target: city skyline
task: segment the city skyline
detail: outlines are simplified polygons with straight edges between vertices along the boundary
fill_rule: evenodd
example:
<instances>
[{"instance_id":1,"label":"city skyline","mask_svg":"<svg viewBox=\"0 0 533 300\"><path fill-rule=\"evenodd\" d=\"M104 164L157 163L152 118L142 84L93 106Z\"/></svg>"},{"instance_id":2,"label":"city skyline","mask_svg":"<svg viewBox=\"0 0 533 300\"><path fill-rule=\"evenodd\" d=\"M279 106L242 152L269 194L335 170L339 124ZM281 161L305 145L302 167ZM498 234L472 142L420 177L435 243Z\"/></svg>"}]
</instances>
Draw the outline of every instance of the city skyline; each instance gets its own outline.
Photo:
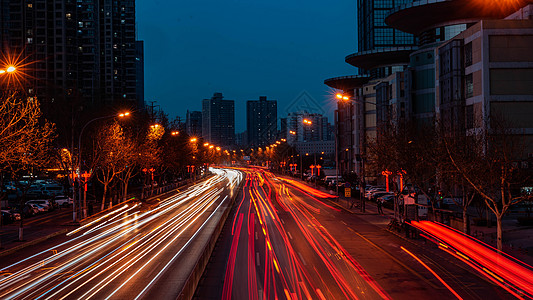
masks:
<instances>
[{"instance_id":1,"label":"city skyline","mask_svg":"<svg viewBox=\"0 0 533 300\"><path fill-rule=\"evenodd\" d=\"M342 55L356 50L356 43L346 35L356 37L356 22L352 14L356 6L354 1L344 0L336 6L325 7L320 1L308 2L304 7L297 3L283 3L279 1L252 4L238 1L220 3L216 1L180 3L166 3L163 10L161 2L137 2L137 27L139 40L144 40L145 53L145 101L156 101L171 118L178 116L184 118L187 110L201 110L201 100L219 91L230 99L235 99L236 115L246 115L246 101L263 94L278 101L278 116L286 116L292 102L305 92L314 98L320 107L324 108L331 119L335 106L330 90L322 84L322 79L334 72L342 74L352 74L352 68L343 62ZM236 132L245 131L246 118L236 119ZM168 53L174 53L169 59Z\"/></svg>"}]
</instances>

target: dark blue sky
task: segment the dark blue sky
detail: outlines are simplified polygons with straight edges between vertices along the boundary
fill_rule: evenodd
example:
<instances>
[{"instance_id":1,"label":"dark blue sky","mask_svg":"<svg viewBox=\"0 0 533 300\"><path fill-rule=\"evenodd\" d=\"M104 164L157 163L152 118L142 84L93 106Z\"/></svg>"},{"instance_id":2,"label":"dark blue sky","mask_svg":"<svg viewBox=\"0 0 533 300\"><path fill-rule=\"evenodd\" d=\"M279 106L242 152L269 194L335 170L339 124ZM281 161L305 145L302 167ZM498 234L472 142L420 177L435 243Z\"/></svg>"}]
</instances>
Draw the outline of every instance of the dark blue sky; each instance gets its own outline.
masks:
<instances>
[{"instance_id":1,"label":"dark blue sky","mask_svg":"<svg viewBox=\"0 0 533 300\"><path fill-rule=\"evenodd\" d=\"M171 118L178 116L185 117L186 110L201 110L201 100L212 96L214 92L222 92L225 98L235 100L236 120L236 132L244 131L246 122L245 102L266 94L269 98L278 100L278 117L283 117L296 107L315 106L331 118L334 107L330 89L323 84L323 80L330 77L355 74L355 69L344 62L344 57L356 51L356 0L319 1L315 0L270 1L242 0L193 0L187 1L137 0L137 38L145 41L145 101L155 100ZM313 98L316 104L311 101L302 106L302 100ZM307 96L300 97L304 91Z\"/></svg>"}]
</instances>

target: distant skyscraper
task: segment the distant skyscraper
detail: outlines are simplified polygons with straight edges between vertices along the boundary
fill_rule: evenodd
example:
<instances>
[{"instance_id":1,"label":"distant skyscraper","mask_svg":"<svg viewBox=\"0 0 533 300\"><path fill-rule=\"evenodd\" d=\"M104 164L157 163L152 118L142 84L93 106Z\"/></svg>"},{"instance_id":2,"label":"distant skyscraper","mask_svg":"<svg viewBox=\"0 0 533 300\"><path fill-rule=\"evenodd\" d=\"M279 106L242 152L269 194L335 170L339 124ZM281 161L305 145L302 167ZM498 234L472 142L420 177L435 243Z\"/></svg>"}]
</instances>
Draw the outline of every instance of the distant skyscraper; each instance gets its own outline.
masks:
<instances>
[{"instance_id":1,"label":"distant skyscraper","mask_svg":"<svg viewBox=\"0 0 533 300\"><path fill-rule=\"evenodd\" d=\"M202 136L202 112L200 111L191 111L187 110L186 119L186 130L188 135L198 137Z\"/></svg>"},{"instance_id":2,"label":"distant skyscraper","mask_svg":"<svg viewBox=\"0 0 533 300\"><path fill-rule=\"evenodd\" d=\"M260 96L258 100L251 100L247 101L247 141L249 146L261 146L268 145L275 141L277 134L277 100L267 100L267 96Z\"/></svg>"},{"instance_id":3,"label":"distant skyscraper","mask_svg":"<svg viewBox=\"0 0 533 300\"><path fill-rule=\"evenodd\" d=\"M278 138L281 139L287 139L287 118L280 118L280 129Z\"/></svg>"},{"instance_id":4,"label":"distant skyscraper","mask_svg":"<svg viewBox=\"0 0 533 300\"><path fill-rule=\"evenodd\" d=\"M328 118L320 114L303 112L295 112L293 113L289 113L286 123L287 136L287 140L290 145L294 145L299 142L324 141L331 140L332 136L330 131L331 127L328 123ZM305 123L304 120L310 121L312 123Z\"/></svg>"},{"instance_id":5,"label":"distant skyscraper","mask_svg":"<svg viewBox=\"0 0 533 300\"><path fill-rule=\"evenodd\" d=\"M235 123L234 100L224 100L222 93L215 93L211 99L204 99L202 105L202 137L211 143L222 146L232 146L235 142Z\"/></svg>"}]
</instances>

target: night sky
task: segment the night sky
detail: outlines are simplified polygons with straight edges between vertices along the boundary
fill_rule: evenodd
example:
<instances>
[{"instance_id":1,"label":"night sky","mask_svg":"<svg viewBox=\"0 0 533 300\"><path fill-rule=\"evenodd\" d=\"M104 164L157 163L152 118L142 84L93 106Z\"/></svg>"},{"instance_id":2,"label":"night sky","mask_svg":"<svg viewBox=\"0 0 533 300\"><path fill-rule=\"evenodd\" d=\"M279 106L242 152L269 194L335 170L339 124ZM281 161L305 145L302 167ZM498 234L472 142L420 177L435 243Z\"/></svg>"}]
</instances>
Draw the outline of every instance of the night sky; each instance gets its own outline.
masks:
<instances>
[{"instance_id":1,"label":"night sky","mask_svg":"<svg viewBox=\"0 0 533 300\"><path fill-rule=\"evenodd\" d=\"M184 118L187 110L201 110L201 100L212 96L214 92L222 92L225 98L235 100L236 132L242 132L246 125L245 100L257 100L261 94L278 101L278 117L283 117L296 108L310 107L332 118L335 105L331 95L333 91L323 84L323 80L332 77L355 74L357 70L344 62L344 57L356 51L356 0L320 1L316 0L268 1L244 0L196 0L184 1L138 0L136 4L138 39L145 41L145 101L155 101L172 118L179 116Z\"/></svg>"}]
</instances>

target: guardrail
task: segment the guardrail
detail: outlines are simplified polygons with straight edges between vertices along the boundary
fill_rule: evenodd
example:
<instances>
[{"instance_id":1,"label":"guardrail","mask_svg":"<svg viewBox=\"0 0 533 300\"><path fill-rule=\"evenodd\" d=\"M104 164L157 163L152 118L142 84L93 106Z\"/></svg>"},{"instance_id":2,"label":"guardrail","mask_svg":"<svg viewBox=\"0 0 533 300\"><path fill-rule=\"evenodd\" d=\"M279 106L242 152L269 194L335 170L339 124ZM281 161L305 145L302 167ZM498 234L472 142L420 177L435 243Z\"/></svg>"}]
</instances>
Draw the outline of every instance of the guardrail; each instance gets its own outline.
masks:
<instances>
[{"instance_id":1,"label":"guardrail","mask_svg":"<svg viewBox=\"0 0 533 300\"><path fill-rule=\"evenodd\" d=\"M237 188L237 191L233 196L229 205L224 212L208 241L203 251L199 257L192 271L189 276L185 282L182 290L180 294L177 299L180 300L189 300L193 298L197 287L200 280L210 259L215 246L218 239L222 231L224 225L230 213L235 202L236 197L240 194L238 191L240 191L244 182L244 179Z\"/></svg>"}]
</instances>

